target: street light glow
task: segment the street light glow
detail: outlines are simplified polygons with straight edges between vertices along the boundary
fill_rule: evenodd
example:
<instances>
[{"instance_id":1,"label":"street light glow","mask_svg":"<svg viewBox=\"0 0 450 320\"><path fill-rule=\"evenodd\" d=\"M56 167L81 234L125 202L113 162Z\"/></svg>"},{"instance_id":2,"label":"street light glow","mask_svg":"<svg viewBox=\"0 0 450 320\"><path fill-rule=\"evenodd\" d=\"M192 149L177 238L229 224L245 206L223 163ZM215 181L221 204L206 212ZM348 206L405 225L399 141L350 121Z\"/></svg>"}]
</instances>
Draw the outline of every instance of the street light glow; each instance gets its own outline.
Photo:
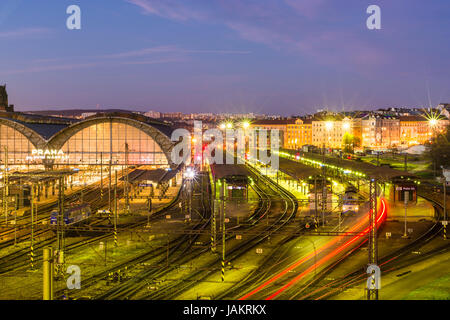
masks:
<instances>
[{"instance_id":1,"label":"street light glow","mask_svg":"<svg viewBox=\"0 0 450 320\"><path fill-rule=\"evenodd\" d=\"M438 121L437 119L436 119L433 118L429 119L429 124L431 127L435 127L437 125Z\"/></svg>"},{"instance_id":2,"label":"street light glow","mask_svg":"<svg viewBox=\"0 0 450 320\"><path fill-rule=\"evenodd\" d=\"M247 129L250 125L251 124L247 121L245 121L242 123L242 127L245 129Z\"/></svg>"},{"instance_id":3,"label":"street light glow","mask_svg":"<svg viewBox=\"0 0 450 320\"><path fill-rule=\"evenodd\" d=\"M185 178L188 179L193 179L195 176L195 171L190 167L188 167L185 172L184 175Z\"/></svg>"},{"instance_id":4,"label":"street light glow","mask_svg":"<svg viewBox=\"0 0 450 320\"><path fill-rule=\"evenodd\" d=\"M347 131L348 130L350 129L350 123L346 122L344 122L343 127L343 129Z\"/></svg>"},{"instance_id":5,"label":"street light glow","mask_svg":"<svg viewBox=\"0 0 450 320\"><path fill-rule=\"evenodd\" d=\"M333 123L332 121L329 121L325 122L325 127L327 130L331 130L333 127Z\"/></svg>"}]
</instances>

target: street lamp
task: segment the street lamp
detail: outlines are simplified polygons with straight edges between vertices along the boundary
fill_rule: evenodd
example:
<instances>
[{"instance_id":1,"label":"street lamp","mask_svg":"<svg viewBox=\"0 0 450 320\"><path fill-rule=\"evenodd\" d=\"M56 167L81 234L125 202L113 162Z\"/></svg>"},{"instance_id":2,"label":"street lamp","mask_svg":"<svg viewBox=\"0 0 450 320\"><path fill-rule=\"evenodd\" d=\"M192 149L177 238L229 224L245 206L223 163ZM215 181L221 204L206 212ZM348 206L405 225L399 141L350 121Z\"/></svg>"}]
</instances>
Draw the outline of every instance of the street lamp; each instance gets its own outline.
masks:
<instances>
[{"instance_id":1,"label":"street lamp","mask_svg":"<svg viewBox=\"0 0 450 320\"><path fill-rule=\"evenodd\" d=\"M195 171L190 167L188 167L184 173L184 177L189 180L191 180L195 178Z\"/></svg>"},{"instance_id":2,"label":"street lamp","mask_svg":"<svg viewBox=\"0 0 450 320\"><path fill-rule=\"evenodd\" d=\"M350 129L350 123L348 122L344 122L343 127L344 130L347 131Z\"/></svg>"},{"instance_id":3,"label":"street lamp","mask_svg":"<svg viewBox=\"0 0 450 320\"><path fill-rule=\"evenodd\" d=\"M189 196L188 203L189 209L188 207L189 216L189 220L191 219L192 203L192 182L195 178L196 174L193 168L192 167L188 167L184 173L184 177L186 180L188 185L187 189L188 189Z\"/></svg>"}]
</instances>

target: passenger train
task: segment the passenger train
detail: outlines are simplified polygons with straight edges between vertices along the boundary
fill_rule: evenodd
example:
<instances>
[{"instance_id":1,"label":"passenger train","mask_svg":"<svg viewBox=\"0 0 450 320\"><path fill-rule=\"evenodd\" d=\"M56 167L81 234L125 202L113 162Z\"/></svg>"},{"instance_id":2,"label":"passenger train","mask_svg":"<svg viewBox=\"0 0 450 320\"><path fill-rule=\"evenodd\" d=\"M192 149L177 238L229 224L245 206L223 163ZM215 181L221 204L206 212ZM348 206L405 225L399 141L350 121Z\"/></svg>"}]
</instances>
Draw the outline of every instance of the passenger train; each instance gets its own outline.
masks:
<instances>
[{"instance_id":1,"label":"passenger train","mask_svg":"<svg viewBox=\"0 0 450 320\"><path fill-rule=\"evenodd\" d=\"M355 213L359 211L359 198L357 190L353 185L350 185L346 187L343 197L342 213L345 214L351 213Z\"/></svg>"},{"instance_id":2,"label":"passenger train","mask_svg":"<svg viewBox=\"0 0 450 320\"><path fill-rule=\"evenodd\" d=\"M81 222L90 218L92 213L91 214L91 209L89 204L78 204L64 209L64 216L63 220L65 225L72 225ZM50 225L57 225L58 223L59 210L54 210L51 212Z\"/></svg>"}]
</instances>

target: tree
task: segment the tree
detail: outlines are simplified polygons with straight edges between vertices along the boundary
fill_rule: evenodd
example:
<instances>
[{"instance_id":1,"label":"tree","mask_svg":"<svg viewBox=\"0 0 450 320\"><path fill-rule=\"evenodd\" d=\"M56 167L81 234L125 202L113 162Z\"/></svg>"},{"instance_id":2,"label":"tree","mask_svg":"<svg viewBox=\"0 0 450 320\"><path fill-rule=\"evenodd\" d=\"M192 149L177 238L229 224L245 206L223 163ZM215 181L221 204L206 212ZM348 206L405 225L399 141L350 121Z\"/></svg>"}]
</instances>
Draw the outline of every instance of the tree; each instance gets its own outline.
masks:
<instances>
[{"instance_id":1,"label":"tree","mask_svg":"<svg viewBox=\"0 0 450 320\"><path fill-rule=\"evenodd\" d=\"M343 148L342 148L344 153L353 153L354 151L355 137L347 132L346 132L343 137L343 143L342 141Z\"/></svg>"},{"instance_id":2,"label":"tree","mask_svg":"<svg viewBox=\"0 0 450 320\"><path fill-rule=\"evenodd\" d=\"M450 167L450 132L447 128L442 134L439 134L431 139L431 141L426 145L428 150L428 154L431 159L435 165L436 170L442 166L446 167Z\"/></svg>"}]
</instances>

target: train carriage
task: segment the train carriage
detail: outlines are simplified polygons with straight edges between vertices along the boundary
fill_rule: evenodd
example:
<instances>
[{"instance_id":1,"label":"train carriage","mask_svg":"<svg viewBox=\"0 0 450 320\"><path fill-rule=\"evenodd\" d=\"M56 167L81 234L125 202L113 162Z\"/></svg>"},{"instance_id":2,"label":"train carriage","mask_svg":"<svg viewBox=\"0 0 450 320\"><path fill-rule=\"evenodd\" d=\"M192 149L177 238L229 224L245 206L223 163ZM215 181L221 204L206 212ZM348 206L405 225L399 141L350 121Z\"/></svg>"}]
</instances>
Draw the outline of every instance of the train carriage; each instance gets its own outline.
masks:
<instances>
[{"instance_id":1,"label":"train carriage","mask_svg":"<svg viewBox=\"0 0 450 320\"><path fill-rule=\"evenodd\" d=\"M90 218L92 213L91 214L91 209L89 204L80 204L73 206L64 210L64 225L72 225L86 220ZM58 223L59 210L54 210L51 212L50 225L57 225Z\"/></svg>"},{"instance_id":2,"label":"train carriage","mask_svg":"<svg viewBox=\"0 0 450 320\"><path fill-rule=\"evenodd\" d=\"M342 209L342 213L344 214L355 213L359 211L359 198L357 190L354 186L350 185L345 190L342 201L343 202Z\"/></svg>"}]
</instances>

